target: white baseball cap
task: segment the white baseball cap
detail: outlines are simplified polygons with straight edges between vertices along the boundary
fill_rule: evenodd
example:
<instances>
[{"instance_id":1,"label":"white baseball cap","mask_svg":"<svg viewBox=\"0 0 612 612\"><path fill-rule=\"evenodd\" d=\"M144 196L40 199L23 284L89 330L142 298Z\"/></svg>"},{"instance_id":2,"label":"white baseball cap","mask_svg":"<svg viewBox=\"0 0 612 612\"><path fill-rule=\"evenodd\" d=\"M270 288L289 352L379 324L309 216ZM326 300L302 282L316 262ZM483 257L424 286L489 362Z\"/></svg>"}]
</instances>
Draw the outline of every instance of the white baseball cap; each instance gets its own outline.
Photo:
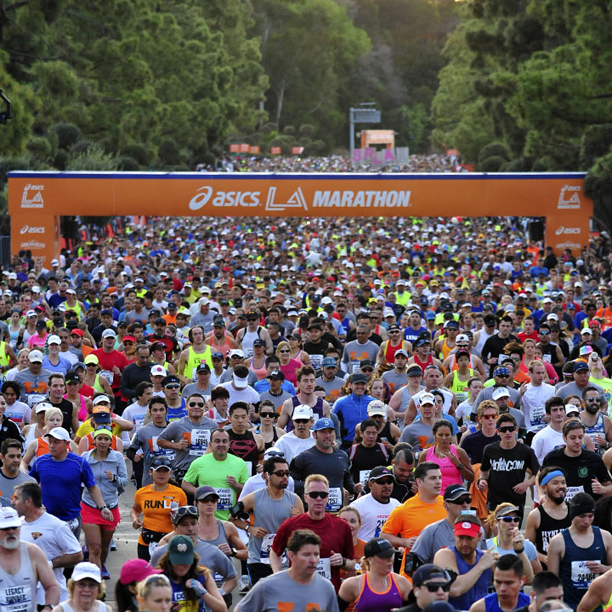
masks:
<instances>
[{"instance_id":1,"label":"white baseball cap","mask_svg":"<svg viewBox=\"0 0 612 612\"><path fill-rule=\"evenodd\" d=\"M54 334L54 335L49 336L48 340L48 344L61 344L61 340L60 340L59 336Z\"/></svg>"},{"instance_id":2,"label":"white baseball cap","mask_svg":"<svg viewBox=\"0 0 612 612\"><path fill-rule=\"evenodd\" d=\"M28 358L30 362L31 363L36 362L40 362L41 364L44 358L42 352L38 350L34 350L29 353Z\"/></svg>"},{"instance_id":3,"label":"white baseball cap","mask_svg":"<svg viewBox=\"0 0 612 612\"><path fill-rule=\"evenodd\" d=\"M16 510L11 507L0 507L0 529L7 529L13 527L21 527L22 522Z\"/></svg>"},{"instance_id":4,"label":"white baseball cap","mask_svg":"<svg viewBox=\"0 0 612 612\"><path fill-rule=\"evenodd\" d=\"M163 366L159 365L155 365L151 368L150 372L150 376L167 376L167 371Z\"/></svg>"},{"instance_id":5,"label":"white baseball cap","mask_svg":"<svg viewBox=\"0 0 612 612\"><path fill-rule=\"evenodd\" d=\"M292 416L292 420L299 419L311 419L313 416L313 412L311 407L307 405L302 404L295 407Z\"/></svg>"}]
</instances>

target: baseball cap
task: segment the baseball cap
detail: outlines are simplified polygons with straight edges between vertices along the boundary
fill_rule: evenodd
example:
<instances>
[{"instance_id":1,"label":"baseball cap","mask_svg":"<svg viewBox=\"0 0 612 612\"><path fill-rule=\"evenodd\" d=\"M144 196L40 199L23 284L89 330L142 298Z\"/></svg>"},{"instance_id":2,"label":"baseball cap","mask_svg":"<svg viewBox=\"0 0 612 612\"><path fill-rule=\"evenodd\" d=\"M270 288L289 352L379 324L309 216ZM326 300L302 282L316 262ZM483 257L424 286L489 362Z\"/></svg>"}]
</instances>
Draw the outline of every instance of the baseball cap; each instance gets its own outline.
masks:
<instances>
[{"instance_id":1,"label":"baseball cap","mask_svg":"<svg viewBox=\"0 0 612 612\"><path fill-rule=\"evenodd\" d=\"M364 548L364 555L366 558L376 556L383 558L390 558L395 554L396 550L388 540L384 538L374 538L367 542Z\"/></svg>"},{"instance_id":2,"label":"baseball cap","mask_svg":"<svg viewBox=\"0 0 612 612\"><path fill-rule=\"evenodd\" d=\"M92 415L93 419L96 424L103 425L109 425L111 422L111 416L109 410L105 408L96 412L94 411Z\"/></svg>"},{"instance_id":3,"label":"baseball cap","mask_svg":"<svg viewBox=\"0 0 612 612\"><path fill-rule=\"evenodd\" d=\"M211 359L218 359L223 360L223 355L222 353L217 351L211 354Z\"/></svg>"},{"instance_id":4,"label":"baseball cap","mask_svg":"<svg viewBox=\"0 0 612 612\"><path fill-rule=\"evenodd\" d=\"M456 501L462 497L470 495L469 491L461 485L457 484L452 484L447 487L444 493L444 501Z\"/></svg>"},{"instance_id":5,"label":"baseball cap","mask_svg":"<svg viewBox=\"0 0 612 612\"><path fill-rule=\"evenodd\" d=\"M265 460L271 457L279 457L284 459L285 455L284 451L277 447L271 447L267 449L266 449L264 453L264 460Z\"/></svg>"},{"instance_id":6,"label":"baseball cap","mask_svg":"<svg viewBox=\"0 0 612 612\"><path fill-rule=\"evenodd\" d=\"M43 359L43 355L41 351L37 350L32 350L29 354L28 358L31 364L37 362L42 363Z\"/></svg>"},{"instance_id":7,"label":"baseball cap","mask_svg":"<svg viewBox=\"0 0 612 612\"><path fill-rule=\"evenodd\" d=\"M73 568L73 572L71 577L73 582L77 582L81 580L89 578L99 583L102 583L101 571L99 567L93 563L89 562L80 562Z\"/></svg>"},{"instance_id":8,"label":"baseball cap","mask_svg":"<svg viewBox=\"0 0 612 612\"><path fill-rule=\"evenodd\" d=\"M5 529L13 527L21 527L22 523L20 518L16 510L11 507L2 507L0 510L0 529Z\"/></svg>"},{"instance_id":9,"label":"baseball cap","mask_svg":"<svg viewBox=\"0 0 612 612\"><path fill-rule=\"evenodd\" d=\"M510 393L508 389L505 387L499 387L495 389L494 389L492 393L492 399L495 400L505 397L510 397Z\"/></svg>"},{"instance_id":10,"label":"baseball cap","mask_svg":"<svg viewBox=\"0 0 612 612\"><path fill-rule=\"evenodd\" d=\"M196 372L197 373L205 372L209 373L211 372L210 368L207 363L203 362L197 365Z\"/></svg>"},{"instance_id":11,"label":"baseball cap","mask_svg":"<svg viewBox=\"0 0 612 612\"><path fill-rule=\"evenodd\" d=\"M166 350L166 346L163 342L159 341L155 342L153 342L150 346L151 353L152 352L158 350Z\"/></svg>"},{"instance_id":12,"label":"baseball cap","mask_svg":"<svg viewBox=\"0 0 612 612\"><path fill-rule=\"evenodd\" d=\"M44 437L52 437L56 439L61 440L68 442L71 440L68 431L62 427L57 427L50 430Z\"/></svg>"},{"instance_id":13,"label":"baseball cap","mask_svg":"<svg viewBox=\"0 0 612 612\"><path fill-rule=\"evenodd\" d=\"M519 508L515 506L507 506L500 509L500 510L495 513L495 518L498 519L513 513L521 515L522 514Z\"/></svg>"},{"instance_id":14,"label":"baseball cap","mask_svg":"<svg viewBox=\"0 0 612 612\"><path fill-rule=\"evenodd\" d=\"M509 376L510 372L508 368L504 367L498 367L493 371L494 376Z\"/></svg>"},{"instance_id":15,"label":"baseball cap","mask_svg":"<svg viewBox=\"0 0 612 612\"><path fill-rule=\"evenodd\" d=\"M202 486L198 487L194 495L194 500L197 501L205 498L209 496L216 496L218 500L220 496L214 487L207 485Z\"/></svg>"},{"instance_id":16,"label":"baseball cap","mask_svg":"<svg viewBox=\"0 0 612 612\"><path fill-rule=\"evenodd\" d=\"M82 330L78 328L75 328L71 330L70 335L75 335L81 337L84 335Z\"/></svg>"},{"instance_id":17,"label":"baseball cap","mask_svg":"<svg viewBox=\"0 0 612 612\"><path fill-rule=\"evenodd\" d=\"M583 370L587 370L590 368L589 367L587 363L583 361L577 360L574 364L574 372L580 371Z\"/></svg>"},{"instance_id":18,"label":"baseball cap","mask_svg":"<svg viewBox=\"0 0 612 612\"><path fill-rule=\"evenodd\" d=\"M336 367L337 365L336 360L331 357L327 357L323 359L322 363L322 367Z\"/></svg>"},{"instance_id":19,"label":"baseball cap","mask_svg":"<svg viewBox=\"0 0 612 612\"><path fill-rule=\"evenodd\" d=\"M397 357L398 355L402 355L407 358L408 358L408 354L404 349L400 349L396 351L394 356Z\"/></svg>"},{"instance_id":20,"label":"baseball cap","mask_svg":"<svg viewBox=\"0 0 612 612\"><path fill-rule=\"evenodd\" d=\"M480 528L481 530L480 524L465 520L458 520L454 526L454 536L467 536L477 538L480 536Z\"/></svg>"},{"instance_id":21,"label":"baseball cap","mask_svg":"<svg viewBox=\"0 0 612 612\"><path fill-rule=\"evenodd\" d=\"M162 380L162 386L165 387L171 384L179 384L180 386L180 379L176 376L172 375L168 376Z\"/></svg>"},{"instance_id":22,"label":"baseball cap","mask_svg":"<svg viewBox=\"0 0 612 612\"><path fill-rule=\"evenodd\" d=\"M368 477L368 481L380 479L386 477L390 477L394 478L392 471L388 468L383 466L377 466L371 470Z\"/></svg>"},{"instance_id":23,"label":"baseball cap","mask_svg":"<svg viewBox=\"0 0 612 612\"><path fill-rule=\"evenodd\" d=\"M162 573L162 570L155 569L151 564L143 559L131 559L124 563L121 569L119 581L124 585L128 585L135 582L140 582L151 575Z\"/></svg>"},{"instance_id":24,"label":"baseball cap","mask_svg":"<svg viewBox=\"0 0 612 612\"><path fill-rule=\"evenodd\" d=\"M38 329L42 329L46 328L46 322L43 320L37 320L35 324L35 328Z\"/></svg>"},{"instance_id":25,"label":"baseball cap","mask_svg":"<svg viewBox=\"0 0 612 612\"><path fill-rule=\"evenodd\" d=\"M367 383L367 379L365 375L361 373L356 373L351 375L350 382L353 383Z\"/></svg>"},{"instance_id":26,"label":"baseball cap","mask_svg":"<svg viewBox=\"0 0 612 612\"><path fill-rule=\"evenodd\" d=\"M104 330L102 334L102 339L111 338L116 338L116 332L112 329L109 328L109 329Z\"/></svg>"},{"instance_id":27,"label":"baseball cap","mask_svg":"<svg viewBox=\"0 0 612 612\"><path fill-rule=\"evenodd\" d=\"M235 387L238 389L243 389L247 387L248 385L248 376L243 378L239 377L234 373L232 375Z\"/></svg>"},{"instance_id":28,"label":"baseball cap","mask_svg":"<svg viewBox=\"0 0 612 612\"><path fill-rule=\"evenodd\" d=\"M600 322L596 320L593 320L589 322L589 327L601 327L601 326Z\"/></svg>"},{"instance_id":29,"label":"baseball cap","mask_svg":"<svg viewBox=\"0 0 612 612\"><path fill-rule=\"evenodd\" d=\"M329 418L321 418L316 421L313 427L313 431L319 431L325 429L335 429L333 421Z\"/></svg>"},{"instance_id":30,"label":"baseball cap","mask_svg":"<svg viewBox=\"0 0 612 612\"><path fill-rule=\"evenodd\" d=\"M229 357L237 357L244 358L244 353L242 350L238 349L234 349L229 352Z\"/></svg>"},{"instance_id":31,"label":"baseball cap","mask_svg":"<svg viewBox=\"0 0 612 612\"><path fill-rule=\"evenodd\" d=\"M36 405L35 412L37 414L53 408L52 404L48 402L41 402Z\"/></svg>"},{"instance_id":32,"label":"baseball cap","mask_svg":"<svg viewBox=\"0 0 612 612\"><path fill-rule=\"evenodd\" d=\"M456 343L465 343L470 341L470 339L468 335L466 334L459 334L456 339Z\"/></svg>"},{"instance_id":33,"label":"baseball cap","mask_svg":"<svg viewBox=\"0 0 612 612\"><path fill-rule=\"evenodd\" d=\"M184 505L171 511L171 519L174 525L177 525L180 521L180 520L186 516L191 516L197 518L199 517L199 512L196 506L190 505Z\"/></svg>"},{"instance_id":34,"label":"baseball cap","mask_svg":"<svg viewBox=\"0 0 612 612\"><path fill-rule=\"evenodd\" d=\"M565 407L566 416L568 416L573 413L575 413L579 416L580 411L579 407L572 404L566 404Z\"/></svg>"},{"instance_id":35,"label":"baseball cap","mask_svg":"<svg viewBox=\"0 0 612 612\"><path fill-rule=\"evenodd\" d=\"M299 419L309 419L313 417L313 412L310 406L303 404L295 407L292 416L292 420Z\"/></svg>"},{"instance_id":36,"label":"baseball cap","mask_svg":"<svg viewBox=\"0 0 612 612\"><path fill-rule=\"evenodd\" d=\"M584 335L586 334L591 335L592 333L591 329L589 328L584 328L580 331L580 335Z\"/></svg>"},{"instance_id":37,"label":"baseball cap","mask_svg":"<svg viewBox=\"0 0 612 612\"><path fill-rule=\"evenodd\" d=\"M369 359L362 359L359 363L360 368L362 369L366 367L369 367L374 368L375 365L373 361Z\"/></svg>"},{"instance_id":38,"label":"baseball cap","mask_svg":"<svg viewBox=\"0 0 612 612\"><path fill-rule=\"evenodd\" d=\"M97 356L92 354L85 356L84 362L86 365L92 363L97 365L99 364L99 360Z\"/></svg>"},{"instance_id":39,"label":"baseball cap","mask_svg":"<svg viewBox=\"0 0 612 612\"><path fill-rule=\"evenodd\" d=\"M160 456L153 459L151 463L151 470L155 471L162 468L170 470L172 469L172 462L169 457Z\"/></svg>"},{"instance_id":40,"label":"baseball cap","mask_svg":"<svg viewBox=\"0 0 612 612\"><path fill-rule=\"evenodd\" d=\"M412 577L414 586L422 586L427 580L437 579L446 582L450 582L451 578L446 570L434 564L429 563L421 566L415 571Z\"/></svg>"},{"instance_id":41,"label":"baseball cap","mask_svg":"<svg viewBox=\"0 0 612 612\"><path fill-rule=\"evenodd\" d=\"M222 327L226 327L225 321L223 317L224 316L218 315L213 318L213 326Z\"/></svg>"},{"instance_id":42,"label":"baseball cap","mask_svg":"<svg viewBox=\"0 0 612 612\"><path fill-rule=\"evenodd\" d=\"M69 371L66 373L65 380L66 384L75 383L80 383L80 379L79 374L73 371Z\"/></svg>"},{"instance_id":43,"label":"baseball cap","mask_svg":"<svg viewBox=\"0 0 612 612\"><path fill-rule=\"evenodd\" d=\"M52 334L54 335L49 336L48 340L48 344L61 344L61 341L58 335Z\"/></svg>"},{"instance_id":44,"label":"baseball cap","mask_svg":"<svg viewBox=\"0 0 612 612\"><path fill-rule=\"evenodd\" d=\"M281 381L285 380L285 376L283 372L279 370L275 370L266 376L270 379L281 380Z\"/></svg>"},{"instance_id":45,"label":"baseball cap","mask_svg":"<svg viewBox=\"0 0 612 612\"><path fill-rule=\"evenodd\" d=\"M155 365L151 367L150 374L152 376L162 376L166 377L168 373L167 372L167 371L163 366L159 365Z\"/></svg>"},{"instance_id":46,"label":"baseball cap","mask_svg":"<svg viewBox=\"0 0 612 612\"><path fill-rule=\"evenodd\" d=\"M433 394L429 393L422 393L419 398L419 405L428 404L435 405L435 398Z\"/></svg>"},{"instance_id":47,"label":"baseball cap","mask_svg":"<svg viewBox=\"0 0 612 612\"><path fill-rule=\"evenodd\" d=\"M252 344L254 348L255 346L259 347L263 347L265 346L265 342L264 341L260 339L255 339Z\"/></svg>"},{"instance_id":48,"label":"baseball cap","mask_svg":"<svg viewBox=\"0 0 612 612\"><path fill-rule=\"evenodd\" d=\"M374 415L386 415L387 411L385 405L382 401L378 400L373 400L368 404L367 409L367 416Z\"/></svg>"},{"instance_id":49,"label":"baseball cap","mask_svg":"<svg viewBox=\"0 0 612 612\"><path fill-rule=\"evenodd\" d=\"M179 565L183 564L190 565L193 563L194 555L194 548L193 543L190 537L182 535L178 535L171 539L168 545L167 551L169 555L171 563L175 565Z\"/></svg>"},{"instance_id":50,"label":"baseball cap","mask_svg":"<svg viewBox=\"0 0 612 612\"><path fill-rule=\"evenodd\" d=\"M100 313L100 315L108 315L112 316L113 313L112 310L108 309L102 309Z\"/></svg>"},{"instance_id":51,"label":"baseball cap","mask_svg":"<svg viewBox=\"0 0 612 612\"><path fill-rule=\"evenodd\" d=\"M421 376L423 375L423 371L421 367L416 364L412 364L407 370L407 376Z\"/></svg>"}]
</instances>

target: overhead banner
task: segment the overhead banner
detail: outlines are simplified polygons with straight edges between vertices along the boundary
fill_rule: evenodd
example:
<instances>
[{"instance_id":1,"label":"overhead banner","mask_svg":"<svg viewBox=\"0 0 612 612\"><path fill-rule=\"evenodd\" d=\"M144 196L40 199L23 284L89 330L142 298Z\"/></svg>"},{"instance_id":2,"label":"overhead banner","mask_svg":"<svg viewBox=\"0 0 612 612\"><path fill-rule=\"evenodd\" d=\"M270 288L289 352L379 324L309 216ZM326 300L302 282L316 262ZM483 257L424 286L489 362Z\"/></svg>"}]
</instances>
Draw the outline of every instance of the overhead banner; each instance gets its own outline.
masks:
<instances>
[{"instance_id":1,"label":"overhead banner","mask_svg":"<svg viewBox=\"0 0 612 612\"><path fill-rule=\"evenodd\" d=\"M56 240L24 240L19 232L25 227L31 227L58 232L59 224L53 218L65 215L125 216L132 215L172 216L377 217L414 216L541 216L547 218L546 242L557 249L570 248L574 251L588 244L590 219L594 205L582 194L584 173L520 174L372 174L332 173L328 174L188 173L166 173L10 172L9 177L9 212L12 218L12 250L18 253L22 243L32 242L32 255L50 258L57 256ZM563 247L565 243L579 246Z\"/></svg>"}]
</instances>

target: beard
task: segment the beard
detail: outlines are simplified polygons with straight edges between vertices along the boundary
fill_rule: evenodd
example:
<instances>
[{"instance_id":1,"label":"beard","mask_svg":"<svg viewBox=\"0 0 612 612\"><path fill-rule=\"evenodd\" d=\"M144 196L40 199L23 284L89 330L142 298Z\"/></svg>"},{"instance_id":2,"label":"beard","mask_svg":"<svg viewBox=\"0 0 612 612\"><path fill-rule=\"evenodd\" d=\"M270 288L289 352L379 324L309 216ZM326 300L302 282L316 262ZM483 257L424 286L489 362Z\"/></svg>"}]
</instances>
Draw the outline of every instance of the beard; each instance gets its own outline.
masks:
<instances>
[{"instance_id":1,"label":"beard","mask_svg":"<svg viewBox=\"0 0 612 612\"><path fill-rule=\"evenodd\" d=\"M565 496L561 497L554 497L550 495L548 497L554 504L559 506L563 504L565 501Z\"/></svg>"},{"instance_id":2,"label":"beard","mask_svg":"<svg viewBox=\"0 0 612 612\"><path fill-rule=\"evenodd\" d=\"M4 539L0 541L0 546L5 549L10 550L14 550L20 547L20 542L19 538L15 535L7 535Z\"/></svg>"}]
</instances>

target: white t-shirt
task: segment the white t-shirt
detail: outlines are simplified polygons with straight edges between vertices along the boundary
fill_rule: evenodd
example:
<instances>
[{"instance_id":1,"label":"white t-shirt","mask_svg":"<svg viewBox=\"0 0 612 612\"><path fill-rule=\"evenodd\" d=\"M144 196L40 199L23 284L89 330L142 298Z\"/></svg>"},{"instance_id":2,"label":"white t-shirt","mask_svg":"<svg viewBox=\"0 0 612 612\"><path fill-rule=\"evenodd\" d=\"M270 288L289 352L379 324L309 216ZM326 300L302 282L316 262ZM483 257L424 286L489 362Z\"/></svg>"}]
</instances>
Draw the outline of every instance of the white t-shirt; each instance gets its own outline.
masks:
<instances>
[{"instance_id":1,"label":"white t-shirt","mask_svg":"<svg viewBox=\"0 0 612 612\"><path fill-rule=\"evenodd\" d=\"M384 504L374 499L371 492L353 502L351 506L357 508L362 518L362 524L358 533L358 538L367 541L373 538L379 537L383 526L393 509L401 503L396 498L390 498L388 503Z\"/></svg>"},{"instance_id":2,"label":"white t-shirt","mask_svg":"<svg viewBox=\"0 0 612 612\"><path fill-rule=\"evenodd\" d=\"M134 402L125 409L122 415L123 419L130 421L135 425L134 429L129 432L130 439L137 432L138 428L142 426L144 420L149 406L142 406L135 402Z\"/></svg>"},{"instance_id":3,"label":"white t-shirt","mask_svg":"<svg viewBox=\"0 0 612 612\"><path fill-rule=\"evenodd\" d=\"M239 501L243 499L248 494L258 490L266 487L266 483L261 474L256 474L248 479L244 485L238 499ZM294 492L294 480L290 475L289 477L287 489L289 491Z\"/></svg>"},{"instance_id":4,"label":"white t-shirt","mask_svg":"<svg viewBox=\"0 0 612 612\"><path fill-rule=\"evenodd\" d=\"M229 402L229 406L230 406L239 401L243 401L249 404L254 404L260 401L259 395L253 388L248 386L243 389L235 389L231 381L223 384L219 385L223 387L230 393Z\"/></svg>"},{"instance_id":5,"label":"white t-shirt","mask_svg":"<svg viewBox=\"0 0 612 612\"><path fill-rule=\"evenodd\" d=\"M466 425L470 422L470 416L474 410L473 409L473 405L469 403L469 400L466 400L458 405L454 416L458 423L460 419L463 419L463 424Z\"/></svg>"},{"instance_id":6,"label":"white t-shirt","mask_svg":"<svg viewBox=\"0 0 612 612\"><path fill-rule=\"evenodd\" d=\"M540 464L542 464L543 460L548 453L558 448L565 446L565 442L563 439L563 434L554 430L549 426L547 426L535 435L532 441L531 446Z\"/></svg>"},{"instance_id":7,"label":"white t-shirt","mask_svg":"<svg viewBox=\"0 0 612 612\"><path fill-rule=\"evenodd\" d=\"M521 406L525 419L525 424L528 431L537 432L546 427L546 423L541 419L546 415L545 408L545 404L548 399L555 395L555 387L549 384L543 383L537 387L529 383L525 392L521 398Z\"/></svg>"},{"instance_id":8,"label":"white t-shirt","mask_svg":"<svg viewBox=\"0 0 612 612\"><path fill-rule=\"evenodd\" d=\"M300 453L310 448L315 445L315 439L311 436L305 439L298 438L293 431L284 435L275 442L275 447L283 451L288 464L292 459Z\"/></svg>"},{"instance_id":9,"label":"white t-shirt","mask_svg":"<svg viewBox=\"0 0 612 612\"><path fill-rule=\"evenodd\" d=\"M28 523L22 517L22 526L20 532L21 540L35 544L43 550L49 561L64 554L73 554L81 551L81 547L78 541L66 523L46 512L38 519ZM60 587L60 601L68 600L69 596L66 587L66 580L63 573L63 568L54 568L53 572ZM37 604L45 604L45 591L39 582L37 589Z\"/></svg>"}]
</instances>

